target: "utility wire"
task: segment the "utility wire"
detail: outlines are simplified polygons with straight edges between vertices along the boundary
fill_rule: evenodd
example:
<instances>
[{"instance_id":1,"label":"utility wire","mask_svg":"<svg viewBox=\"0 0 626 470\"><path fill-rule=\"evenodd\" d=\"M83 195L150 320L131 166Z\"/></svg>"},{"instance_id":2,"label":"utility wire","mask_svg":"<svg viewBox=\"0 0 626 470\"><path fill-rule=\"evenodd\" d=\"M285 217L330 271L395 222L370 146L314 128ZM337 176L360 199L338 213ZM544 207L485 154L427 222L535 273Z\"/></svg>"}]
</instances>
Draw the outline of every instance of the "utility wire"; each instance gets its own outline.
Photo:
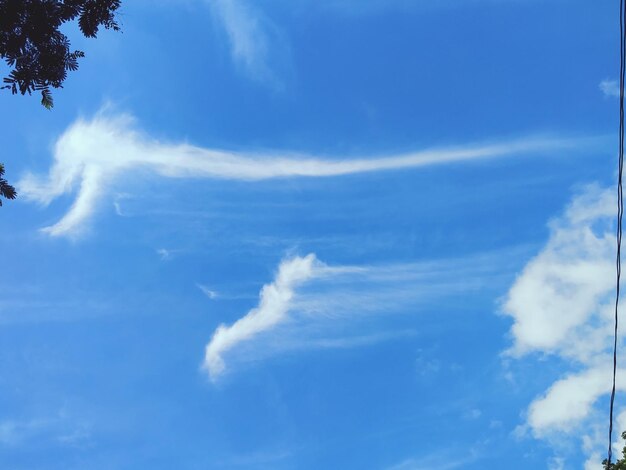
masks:
<instances>
[{"instance_id":1,"label":"utility wire","mask_svg":"<svg viewBox=\"0 0 626 470\"><path fill-rule=\"evenodd\" d=\"M613 423L614 405L616 389L617 357L618 331L618 312L620 293L621 263L622 223L624 209L622 180L623 176L624 144L624 93L626 73L626 0L620 0L620 109L618 169L617 196L617 232L616 241L617 245L616 266L616 293L614 317L613 371L612 391L610 401L609 440L608 450L607 469L611 468L612 458L612 445Z\"/></svg>"}]
</instances>

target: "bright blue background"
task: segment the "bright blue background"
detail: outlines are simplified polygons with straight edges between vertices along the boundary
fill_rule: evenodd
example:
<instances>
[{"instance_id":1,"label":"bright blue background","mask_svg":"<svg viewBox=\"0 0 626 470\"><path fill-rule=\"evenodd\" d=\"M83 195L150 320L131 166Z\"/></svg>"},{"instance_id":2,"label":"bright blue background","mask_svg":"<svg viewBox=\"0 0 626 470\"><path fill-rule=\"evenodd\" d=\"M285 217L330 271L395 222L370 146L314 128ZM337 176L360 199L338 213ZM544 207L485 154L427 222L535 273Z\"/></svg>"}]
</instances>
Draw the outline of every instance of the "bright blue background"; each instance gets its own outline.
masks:
<instances>
[{"instance_id":1,"label":"bright blue background","mask_svg":"<svg viewBox=\"0 0 626 470\"><path fill-rule=\"evenodd\" d=\"M73 196L65 196L44 209L20 199L1 208L0 233L3 272L0 310L0 465L7 469L299 469L544 468L553 451L545 442L512 436L526 406L558 376L558 360L503 362L501 352L510 346L510 321L498 314L498 303L522 267L548 237L547 221L559 213L580 186L595 180L607 186L613 180L616 101L601 94L599 81L617 76L617 2L565 1L483 1L335 3L272 0L257 6L281 31L270 62L281 82L280 88L253 78L231 61L228 39L204 2L123 2L122 33L103 32L96 41L73 34L74 45L88 54L55 96L55 110L48 112L33 99L1 94L3 151L8 180L16 181L24 171L47 172L53 141L79 116L92 116L106 101L134 114L145 131L166 141L235 149L285 149L344 156L393 152L545 133L572 137L607 136L595 149L318 180L291 179L257 183L173 180L150 177L119 182L115 189L130 196L119 201L128 217L116 216L112 193L83 240L50 239L36 229L54 223L69 207ZM330 265L396 264L461 257L502 250L489 282L362 323L341 325L349 332L407 329L416 334L355 348L295 350L239 365L214 385L199 371L205 345L219 323L231 323L256 305L259 287L273 279L274 271L286 252L313 253ZM214 300L204 297L197 282L232 296ZM583 457L572 447L569 461L578 469ZM510 366L520 378L513 384L504 377ZM172 249L172 258L162 261L155 250Z\"/></svg>"}]
</instances>

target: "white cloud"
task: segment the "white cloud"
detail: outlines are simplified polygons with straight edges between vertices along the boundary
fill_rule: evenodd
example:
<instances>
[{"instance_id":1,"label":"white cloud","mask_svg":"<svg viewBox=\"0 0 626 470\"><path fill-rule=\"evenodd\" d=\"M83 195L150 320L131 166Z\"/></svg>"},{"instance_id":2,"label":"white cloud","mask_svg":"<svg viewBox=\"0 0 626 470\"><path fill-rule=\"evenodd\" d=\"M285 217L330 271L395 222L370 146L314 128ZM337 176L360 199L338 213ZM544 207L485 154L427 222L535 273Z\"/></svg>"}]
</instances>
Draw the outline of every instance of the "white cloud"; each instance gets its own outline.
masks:
<instances>
[{"instance_id":1,"label":"white cloud","mask_svg":"<svg viewBox=\"0 0 626 470\"><path fill-rule=\"evenodd\" d=\"M201 284L197 283L196 285L202 292L205 295L210 299L215 299L219 296L218 295L217 291L211 289Z\"/></svg>"},{"instance_id":2,"label":"white cloud","mask_svg":"<svg viewBox=\"0 0 626 470\"><path fill-rule=\"evenodd\" d=\"M563 458L559 457L554 457L556 458L551 459L548 464L548 469L551 470L564 470L565 468L565 461Z\"/></svg>"},{"instance_id":3,"label":"white cloud","mask_svg":"<svg viewBox=\"0 0 626 470\"><path fill-rule=\"evenodd\" d=\"M586 461L584 465L584 470L605 470L601 463L605 457L597 451L591 455Z\"/></svg>"},{"instance_id":4,"label":"white cloud","mask_svg":"<svg viewBox=\"0 0 626 470\"><path fill-rule=\"evenodd\" d=\"M121 217L128 217L129 215L122 208L121 200L125 200L131 197L127 194L121 193L116 195L115 194L115 198L113 202L114 209L116 214Z\"/></svg>"},{"instance_id":5,"label":"white cloud","mask_svg":"<svg viewBox=\"0 0 626 470\"><path fill-rule=\"evenodd\" d=\"M430 470L434 468L445 470L451 470L463 467L477 460L480 456L477 450L472 448L468 455L459 457L459 452L451 452L445 453L441 452L422 457L414 458L410 458L392 466L386 468L385 470Z\"/></svg>"},{"instance_id":6,"label":"white cloud","mask_svg":"<svg viewBox=\"0 0 626 470\"><path fill-rule=\"evenodd\" d=\"M474 420L478 419L482 416L482 412L480 409L474 408L469 410L468 410L463 414L463 418L469 420Z\"/></svg>"},{"instance_id":7,"label":"white cloud","mask_svg":"<svg viewBox=\"0 0 626 470\"><path fill-rule=\"evenodd\" d=\"M572 374L555 382L545 394L534 401L529 408L527 421L536 437L548 437L553 433L562 433L573 432L580 423L592 413L592 408L599 397L610 392L612 368L610 366L611 359L607 354L605 358L606 366L591 368L579 374ZM626 391L626 370L618 369L617 391Z\"/></svg>"},{"instance_id":8,"label":"white cloud","mask_svg":"<svg viewBox=\"0 0 626 470\"><path fill-rule=\"evenodd\" d=\"M371 346L383 342L403 339L417 336L418 332L414 330L408 330L395 330L378 333L359 335L353 335L331 338L317 338L309 339L301 336L296 338L284 340L275 346L276 351L291 351L317 349L329 350L330 349L350 349Z\"/></svg>"},{"instance_id":9,"label":"white cloud","mask_svg":"<svg viewBox=\"0 0 626 470\"><path fill-rule=\"evenodd\" d=\"M256 80L280 87L280 81L275 72L270 65L270 57L275 56L279 47L279 38L275 37L278 29L251 3L244 0L207 0L210 7L224 29L228 36L233 60L239 66L251 77Z\"/></svg>"},{"instance_id":10,"label":"white cloud","mask_svg":"<svg viewBox=\"0 0 626 470\"><path fill-rule=\"evenodd\" d=\"M322 265L312 253L305 257L297 257L283 261L280 265L274 282L264 285L261 291L259 305L231 326L219 325L206 349L204 365L212 378L216 377L225 369L223 354L241 342L248 340L260 333L269 329L286 320L290 305L295 293L296 287L317 275L322 269Z\"/></svg>"},{"instance_id":11,"label":"white cloud","mask_svg":"<svg viewBox=\"0 0 626 470\"><path fill-rule=\"evenodd\" d=\"M73 446L89 440L91 436L91 425L85 422L74 420L62 410L52 417L27 420L4 420L0 421L0 448L5 447L21 447L26 448L34 442L40 443L46 441L55 442L67 446Z\"/></svg>"},{"instance_id":12,"label":"white cloud","mask_svg":"<svg viewBox=\"0 0 626 470\"><path fill-rule=\"evenodd\" d=\"M216 18L228 37L232 59L240 67L252 78L278 88L282 88L282 81L276 69L280 67L285 68L284 62L290 62L288 50L288 38L282 33L278 25L269 19L259 7L263 3L250 0L203 0L208 4ZM450 7L460 4L466 5L470 3L482 4L486 0L440 0L428 2L415 2L404 0L369 0L365 1L345 0L326 0L322 1L300 0L288 0L289 8L296 8L309 13L313 10L322 10L336 16L357 16L377 14L382 10L403 10L410 12L416 9ZM514 0L500 0L505 2Z\"/></svg>"},{"instance_id":13,"label":"white cloud","mask_svg":"<svg viewBox=\"0 0 626 470\"><path fill-rule=\"evenodd\" d=\"M164 248L161 248L156 250L157 253L161 259L161 260L165 261L171 259L172 255L172 253L171 251Z\"/></svg>"},{"instance_id":14,"label":"white cloud","mask_svg":"<svg viewBox=\"0 0 626 470\"><path fill-rule=\"evenodd\" d=\"M606 80L601 81L599 85L600 89L606 97L620 97L620 93L619 82L616 80L604 79Z\"/></svg>"},{"instance_id":15,"label":"white cloud","mask_svg":"<svg viewBox=\"0 0 626 470\"><path fill-rule=\"evenodd\" d=\"M41 421L18 422L16 421L5 420L0 422L0 444L5 446L16 445L27 437L38 432L46 426L47 422Z\"/></svg>"},{"instance_id":16,"label":"white cloud","mask_svg":"<svg viewBox=\"0 0 626 470\"><path fill-rule=\"evenodd\" d=\"M517 356L534 351L557 353L582 360L596 354L605 344L606 336L610 334L611 305L607 296L614 287L614 260L615 240L611 228L612 218L615 212L613 191L592 187L585 194L575 199L562 218L551 221L551 235L546 245L538 255L528 263L510 290L503 306L504 312L514 318L512 332L515 341L510 353ZM598 328L595 321L600 321L606 328Z\"/></svg>"},{"instance_id":17,"label":"white cloud","mask_svg":"<svg viewBox=\"0 0 626 470\"><path fill-rule=\"evenodd\" d=\"M503 302L502 311L513 319L512 335L513 343L507 354L519 358L532 352L561 358L568 371L532 402L527 410L525 427L536 437L555 443L562 442L565 436L581 439L584 451L589 458L585 468L598 468L594 461L601 454L605 439L606 411L598 409L599 398L610 394L612 375L612 345L615 279L615 247L614 224L616 205L614 190L591 186L573 200L563 215L550 223L551 234L544 248L528 263L511 288ZM618 391L626 391L626 369L619 367L617 385ZM618 426L626 426L626 417Z\"/></svg>"},{"instance_id":18,"label":"white cloud","mask_svg":"<svg viewBox=\"0 0 626 470\"><path fill-rule=\"evenodd\" d=\"M261 289L258 305L230 326L219 325L206 348L204 367L212 379L216 379L225 369L224 354L231 352L233 359L258 361L270 355L307 349L339 349L370 346L384 341L407 339L415 336L417 331L393 328L391 322L386 320L381 330L371 319L376 315L407 314L407 308L418 314L425 305L436 305L440 308L444 300L478 289L490 289L498 275L494 260L502 258L502 252L442 261L379 266L328 266L311 254L305 257L286 258L280 264L275 279ZM471 281L450 282L452 272L469 277ZM240 350L235 358L234 349ZM474 417L478 411L471 411Z\"/></svg>"},{"instance_id":19,"label":"white cloud","mask_svg":"<svg viewBox=\"0 0 626 470\"><path fill-rule=\"evenodd\" d=\"M166 144L150 138L137 130L134 119L128 115L107 116L101 113L90 120L79 119L65 131L55 144L53 164L46 178L27 173L18 184L19 193L26 198L46 204L79 186L78 195L69 211L58 222L43 230L53 236L78 236L85 227L85 223L94 212L112 184L120 177L128 178L132 172L149 170L168 178L204 178L252 181L274 178L301 177L325 177L417 167L500 157L552 150L574 149L584 144L582 140L527 138L501 143L419 151L371 158L338 159L320 158L310 155L291 153L278 154L250 152L236 152L196 147L188 144Z\"/></svg>"},{"instance_id":20,"label":"white cloud","mask_svg":"<svg viewBox=\"0 0 626 470\"><path fill-rule=\"evenodd\" d=\"M123 217L124 215L123 211L122 211L120 203L118 201L114 201L113 203L115 211L118 216Z\"/></svg>"}]
</instances>

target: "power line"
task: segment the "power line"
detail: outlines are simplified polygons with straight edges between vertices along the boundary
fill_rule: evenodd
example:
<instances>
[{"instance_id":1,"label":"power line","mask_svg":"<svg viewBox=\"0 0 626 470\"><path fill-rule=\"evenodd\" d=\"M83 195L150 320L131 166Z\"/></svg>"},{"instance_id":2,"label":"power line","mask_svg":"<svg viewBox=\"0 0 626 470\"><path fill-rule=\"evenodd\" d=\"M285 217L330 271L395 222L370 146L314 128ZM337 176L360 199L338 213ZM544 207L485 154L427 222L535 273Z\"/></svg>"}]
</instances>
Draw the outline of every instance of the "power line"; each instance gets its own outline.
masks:
<instances>
[{"instance_id":1,"label":"power line","mask_svg":"<svg viewBox=\"0 0 626 470\"><path fill-rule=\"evenodd\" d=\"M620 293L621 263L622 223L624 210L622 181L623 177L624 143L624 93L626 73L626 33L625 29L626 21L626 0L620 0L620 110L618 168L617 199L617 228L616 241L617 247L616 262L616 292L614 318L613 370L612 387L610 402L609 436L608 451L607 468L610 468L612 461L612 445L613 423L614 405L616 389L617 357L618 331L618 312Z\"/></svg>"}]
</instances>

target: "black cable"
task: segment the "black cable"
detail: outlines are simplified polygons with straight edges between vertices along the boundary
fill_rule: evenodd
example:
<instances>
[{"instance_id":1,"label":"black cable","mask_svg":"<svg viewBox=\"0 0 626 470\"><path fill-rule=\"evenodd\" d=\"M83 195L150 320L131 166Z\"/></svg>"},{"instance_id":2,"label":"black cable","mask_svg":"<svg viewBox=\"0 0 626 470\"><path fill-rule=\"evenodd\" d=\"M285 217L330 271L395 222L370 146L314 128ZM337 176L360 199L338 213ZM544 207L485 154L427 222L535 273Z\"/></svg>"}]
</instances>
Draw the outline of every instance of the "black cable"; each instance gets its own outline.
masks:
<instances>
[{"instance_id":1,"label":"black cable","mask_svg":"<svg viewBox=\"0 0 626 470\"><path fill-rule=\"evenodd\" d=\"M624 210L622 181L623 177L624 143L624 93L626 73L626 33L625 29L626 21L626 0L620 0L620 110L618 168L617 197L617 227L616 246L617 250L616 259L616 293L614 317L613 371L613 377L610 404L609 437L607 468L611 468L612 458L612 445L613 423L614 405L616 389L617 359L618 329L618 312L620 293L621 261L622 222Z\"/></svg>"}]
</instances>

